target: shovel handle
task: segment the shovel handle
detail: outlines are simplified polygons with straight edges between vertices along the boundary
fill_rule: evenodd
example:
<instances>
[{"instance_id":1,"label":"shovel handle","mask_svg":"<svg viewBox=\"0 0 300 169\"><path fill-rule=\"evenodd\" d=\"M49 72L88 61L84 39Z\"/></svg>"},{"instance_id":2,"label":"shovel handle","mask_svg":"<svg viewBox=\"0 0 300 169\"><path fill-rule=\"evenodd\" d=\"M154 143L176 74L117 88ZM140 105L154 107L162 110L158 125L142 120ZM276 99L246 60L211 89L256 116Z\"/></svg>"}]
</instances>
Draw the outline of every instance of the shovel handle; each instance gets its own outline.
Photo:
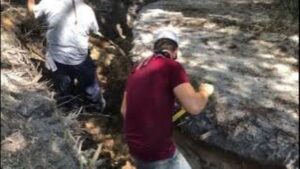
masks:
<instances>
[{"instance_id":1,"label":"shovel handle","mask_svg":"<svg viewBox=\"0 0 300 169\"><path fill-rule=\"evenodd\" d=\"M180 117L186 113L186 112L187 111L182 108L174 114L172 118L172 122L174 122L180 118Z\"/></svg>"}]
</instances>

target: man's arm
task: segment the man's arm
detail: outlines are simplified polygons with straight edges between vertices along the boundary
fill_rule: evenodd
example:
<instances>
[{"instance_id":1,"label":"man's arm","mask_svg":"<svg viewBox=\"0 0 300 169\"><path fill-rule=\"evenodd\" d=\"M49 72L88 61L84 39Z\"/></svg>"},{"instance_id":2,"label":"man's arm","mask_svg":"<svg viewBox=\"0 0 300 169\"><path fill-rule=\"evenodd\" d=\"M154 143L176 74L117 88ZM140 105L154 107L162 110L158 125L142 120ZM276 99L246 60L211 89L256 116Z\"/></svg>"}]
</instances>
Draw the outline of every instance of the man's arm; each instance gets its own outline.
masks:
<instances>
[{"instance_id":1,"label":"man's arm","mask_svg":"<svg viewBox=\"0 0 300 169\"><path fill-rule=\"evenodd\" d=\"M34 18L39 18L47 14L48 12L48 8L50 7L51 3L50 4L48 3L53 1L42 0L40 1L39 2L37 5L35 0L27 0L27 8L30 15L34 16Z\"/></svg>"},{"instance_id":2,"label":"man's arm","mask_svg":"<svg viewBox=\"0 0 300 169\"><path fill-rule=\"evenodd\" d=\"M36 5L35 0L27 0L27 8L30 14L33 14L33 9L35 5Z\"/></svg>"},{"instance_id":3,"label":"man's arm","mask_svg":"<svg viewBox=\"0 0 300 169\"><path fill-rule=\"evenodd\" d=\"M187 111L188 112L195 115L199 114L205 107L207 103L209 96L213 93L214 89L214 88L212 85L204 83L200 85L199 90L199 92L195 92L194 88L192 87L190 83L183 83L174 88L174 92L176 96L179 100L183 106Z\"/></svg>"},{"instance_id":4,"label":"man's arm","mask_svg":"<svg viewBox=\"0 0 300 169\"><path fill-rule=\"evenodd\" d=\"M124 92L122 103L121 108L121 110L120 110L123 117L124 118L125 118L127 107L126 108L127 101L126 100L127 92Z\"/></svg>"}]
</instances>

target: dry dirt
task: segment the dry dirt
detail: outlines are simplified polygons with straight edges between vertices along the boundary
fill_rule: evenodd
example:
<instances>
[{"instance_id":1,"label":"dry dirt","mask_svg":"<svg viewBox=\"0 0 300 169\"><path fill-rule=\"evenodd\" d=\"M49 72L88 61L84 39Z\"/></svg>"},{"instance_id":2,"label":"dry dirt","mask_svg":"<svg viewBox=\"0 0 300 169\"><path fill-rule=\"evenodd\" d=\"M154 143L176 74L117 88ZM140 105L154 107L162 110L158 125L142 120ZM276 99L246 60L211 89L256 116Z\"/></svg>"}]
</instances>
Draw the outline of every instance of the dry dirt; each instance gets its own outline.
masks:
<instances>
[{"instance_id":1,"label":"dry dirt","mask_svg":"<svg viewBox=\"0 0 300 169\"><path fill-rule=\"evenodd\" d=\"M33 65L30 60L31 54L27 49L23 47L12 29L6 29L6 25L14 27L13 22L9 22L1 12L1 168L6 169L17 169L21 168L36 169L47 168L51 169L64 168L79 168L79 163L76 150L72 145L76 142L71 139L73 136L78 124L71 116L66 117L62 117L60 112L56 107L51 93L48 88L49 83L45 82L39 82L42 76Z\"/></svg>"},{"instance_id":2,"label":"dry dirt","mask_svg":"<svg viewBox=\"0 0 300 169\"><path fill-rule=\"evenodd\" d=\"M49 72L44 69L45 29L43 22L34 20L27 15L24 4L14 3L7 3L1 10L1 122L1 168L5 169L14 168L99 168L120 168L124 166L128 168L132 167L126 146L122 143L122 136L119 130L121 124L117 124L118 119L111 119L112 112L117 112L119 109L119 103L121 96L122 85L127 75L131 62L122 49L113 42L107 39L93 39L91 44L91 55L98 67L97 72L102 86L105 90L108 106L106 112L110 116L98 116L81 108L75 109L67 109L56 104L56 100L52 99L55 94L52 88L52 83L49 78Z\"/></svg>"},{"instance_id":3,"label":"dry dirt","mask_svg":"<svg viewBox=\"0 0 300 169\"><path fill-rule=\"evenodd\" d=\"M214 0L210 1L198 0L183 1L179 0L163 0L144 7L139 14L133 29L134 45L132 52L134 62L150 55L153 42L153 32L165 27L170 27L179 33L181 52L179 60L187 70L193 84L197 86L201 80L211 83L215 85L215 92L207 109L200 116L188 116L178 124L182 132L191 136L196 140L205 142L248 159L252 159L262 164L271 164L291 169L298 168L299 162L298 146L299 140L298 130L299 122L299 93L299 72L298 67L299 63L298 48L299 42L298 25L294 24L287 18L284 25L275 25L273 1L245 0L241 1L231 0Z\"/></svg>"},{"instance_id":4,"label":"dry dirt","mask_svg":"<svg viewBox=\"0 0 300 169\"><path fill-rule=\"evenodd\" d=\"M289 169L295 169L298 164L298 99L298 37L294 27L282 26L276 28L268 26L272 21L270 1L251 1L217 0L210 1L198 0L180 1L176 0L153 3L143 8L134 24L135 12L144 2L138 0L126 1L126 5L117 5L122 1L90 0L91 4L94 8L105 35L113 40L103 39L93 39L91 55L98 66L98 76L104 89L108 103L107 116L91 114L82 109L75 109L70 112L61 112L55 104L46 72L41 76L43 65L44 34L45 28L41 22L26 18L24 4L5 5L1 6L1 147L1 168L8 168L97 168L114 168L133 169L132 161L121 135L121 119L118 112L125 80L133 62L139 60L139 56L148 56L146 51L152 47L152 32L165 25L171 25L178 30L181 40L182 55L179 60L186 67L194 85L203 80L213 83L216 87L216 92L203 115L193 117L186 116L177 123L179 131L175 133L175 139L179 148L188 159L194 169L274 169L279 166L284 166ZM134 37L133 50L129 53L132 37ZM118 16L111 18L115 11L119 12ZM39 69L35 68L40 63Z\"/></svg>"}]
</instances>

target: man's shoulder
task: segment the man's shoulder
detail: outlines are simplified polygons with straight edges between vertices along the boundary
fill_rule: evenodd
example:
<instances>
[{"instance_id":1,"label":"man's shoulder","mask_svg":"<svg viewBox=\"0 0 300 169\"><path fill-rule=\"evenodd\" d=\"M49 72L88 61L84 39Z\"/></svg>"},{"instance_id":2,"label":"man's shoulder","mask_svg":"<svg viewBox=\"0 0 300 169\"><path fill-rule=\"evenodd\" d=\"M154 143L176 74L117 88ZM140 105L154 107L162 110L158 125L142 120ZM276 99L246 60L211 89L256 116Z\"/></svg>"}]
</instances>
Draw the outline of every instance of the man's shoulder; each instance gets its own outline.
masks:
<instances>
[{"instance_id":1,"label":"man's shoulder","mask_svg":"<svg viewBox=\"0 0 300 169\"><path fill-rule=\"evenodd\" d=\"M47 0L41 0L38 4L38 5L43 6L48 6L52 3L56 1L54 0L55 1Z\"/></svg>"},{"instance_id":2,"label":"man's shoulder","mask_svg":"<svg viewBox=\"0 0 300 169\"><path fill-rule=\"evenodd\" d=\"M81 6L84 11L89 13L90 15L92 13L93 15L94 11L93 8L89 5L83 2L82 1L82 5Z\"/></svg>"}]
</instances>

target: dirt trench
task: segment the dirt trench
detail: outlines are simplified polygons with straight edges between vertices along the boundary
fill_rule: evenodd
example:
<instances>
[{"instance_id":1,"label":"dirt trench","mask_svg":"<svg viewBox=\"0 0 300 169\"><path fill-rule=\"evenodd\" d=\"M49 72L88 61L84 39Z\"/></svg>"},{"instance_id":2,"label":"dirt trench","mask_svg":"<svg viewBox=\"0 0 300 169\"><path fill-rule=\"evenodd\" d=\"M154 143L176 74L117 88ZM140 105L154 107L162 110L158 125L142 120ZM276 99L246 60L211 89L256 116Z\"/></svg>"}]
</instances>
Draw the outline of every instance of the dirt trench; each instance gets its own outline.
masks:
<instances>
[{"instance_id":1,"label":"dirt trench","mask_svg":"<svg viewBox=\"0 0 300 169\"><path fill-rule=\"evenodd\" d=\"M284 167L273 165L263 165L251 159L242 158L235 154L231 152L225 151L221 149L203 142L196 141L191 137L185 134L175 127L174 139L179 149L184 155L187 159L191 165L193 169L284 169ZM118 114L119 113L118 109L113 109L112 113L117 115L111 119L106 118L103 122L103 117L97 117L95 116L91 118L87 117L83 117L83 122L87 127L92 123L94 124L90 125L99 129L105 131L101 134L106 133L113 139L109 141L110 143L114 142L117 148L112 150L113 152L117 153L122 154L123 160L116 157L114 159L116 164L127 164L126 166L130 168L131 165L135 165L132 159L128 154L128 150L122 139L121 126L122 120ZM130 54L130 50L132 49L132 43L133 37L132 31L133 27L126 25L125 31L121 31L126 38L116 37L121 34L117 28L114 33L108 32L112 30L105 31L107 36L113 39L115 43L119 45L124 51L127 54L125 58L127 59L128 65L132 66L132 62ZM115 86L114 90L108 91L106 92L107 96L113 97L115 99L111 105L115 108L120 106L114 106L116 105L120 105L120 96L122 96L123 86ZM110 28L115 26L118 20L118 18L114 18L114 25L106 25L106 28ZM125 12L120 12L119 18L125 18L124 16L129 14ZM124 77L118 81L124 84L126 77L126 73ZM116 83L116 81L111 81L107 84L114 85L111 83ZM92 137L100 137L96 134L92 135ZM134 19L137 14L136 13L132 14ZM136 8L139 9L145 4L141 5ZM130 71L127 68L126 71ZM94 129L92 126L92 131Z\"/></svg>"},{"instance_id":2,"label":"dirt trench","mask_svg":"<svg viewBox=\"0 0 300 169\"><path fill-rule=\"evenodd\" d=\"M99 69L97 69L100 81L105 90L105 96L108 101L108 107L106 111L107 116L94 113L81 112L78 117L84 131L81 137L82 151L85 156L91 158L93 153L102 145L101 152L98 159L99 164L99 168L123 168L125 169L134 168L134 163L128 152L127 148L123 141L121 130L122 122L119 112L120 103L125 81L132 64L130 53L132 46L132 27L129 25L126 26L125 30L120 33L120 27L116 27L120 18L124 29L124 21L123 19L127 17L129 8L141 8L142 3L137 7L132 3L115 18L113 18L113 23L109 23L102 28L106 36L112 39L113 45L110 41L104 40L96 40L96 45L92 46L91 54ZM179 130L175 128L174 139L179 149L187 159L191 165L193 169L281 169L280 167L272 166L265 166L251 160L241 158L230 152L226 152L220 149L205 143L200 143L195 141L190 137L184 134ZM32 59L41 65L40 68L43 68L42 61L43 55L42 51L38 50L44 40L40 30L34 30L29 36L34 35L38 42L34 41L33 37L30 42L28 37L19 37L26 46L34 51L37 59ZM33 25L29 25L21 23L24 32L32 29ZM80 112L80 109L75 109L70 112ZM99 21L103 14L99 13ZM115 7L114 10L119 10L119 7ZM134 18L135 13L131 13L132 17ZM117 28L112 31L111 27ZM127 38L122 38L123 35Z\"/></svg>"}]
</instances>

